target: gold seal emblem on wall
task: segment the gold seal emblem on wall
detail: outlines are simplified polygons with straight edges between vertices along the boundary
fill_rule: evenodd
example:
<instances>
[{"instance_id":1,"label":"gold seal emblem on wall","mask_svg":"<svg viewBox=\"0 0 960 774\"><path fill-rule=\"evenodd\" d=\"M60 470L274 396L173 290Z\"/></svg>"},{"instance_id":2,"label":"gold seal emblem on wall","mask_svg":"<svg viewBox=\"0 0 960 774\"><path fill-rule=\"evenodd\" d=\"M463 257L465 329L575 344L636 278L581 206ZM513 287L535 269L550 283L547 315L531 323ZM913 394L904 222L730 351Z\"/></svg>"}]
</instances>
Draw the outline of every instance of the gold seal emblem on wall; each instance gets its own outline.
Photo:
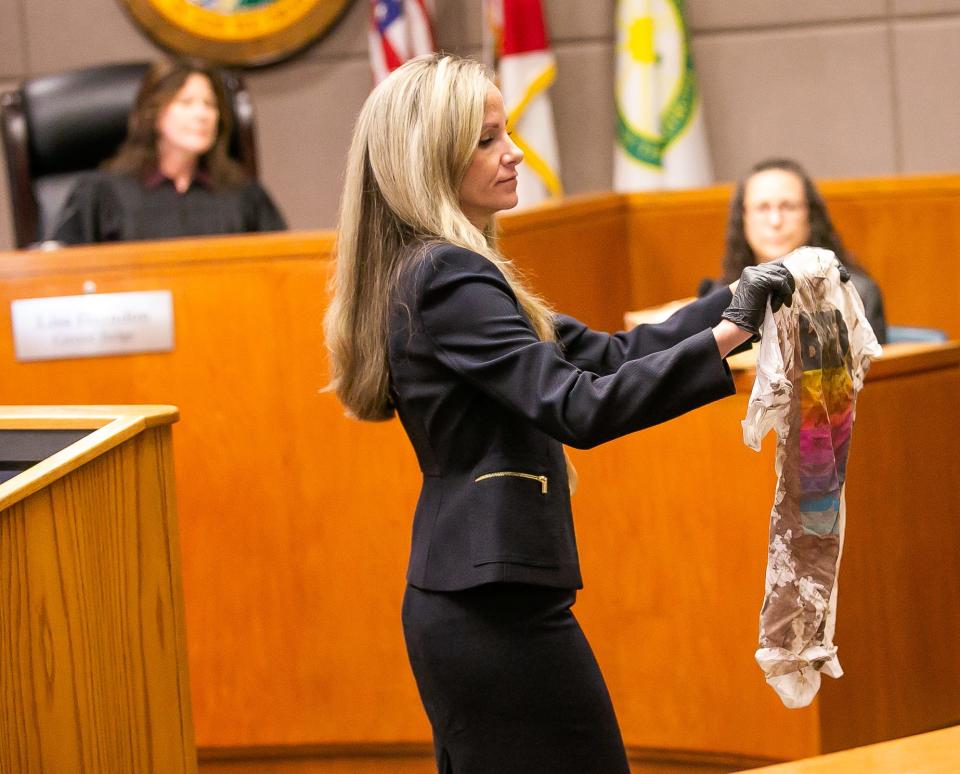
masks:
<instances>
[{"instance_id":1,"label":"gold seal emblem on wall","mask_svg":"<svg viewBox=\"0 0 960 774\"><path fill-rule=\"evenodd\" d=\"M290 56L320 37L335 24L352 0L118 0L141 27L160 45L178 54L198 57L229 65L255 66L269 64Z\"/></svg>"}]
</instances>

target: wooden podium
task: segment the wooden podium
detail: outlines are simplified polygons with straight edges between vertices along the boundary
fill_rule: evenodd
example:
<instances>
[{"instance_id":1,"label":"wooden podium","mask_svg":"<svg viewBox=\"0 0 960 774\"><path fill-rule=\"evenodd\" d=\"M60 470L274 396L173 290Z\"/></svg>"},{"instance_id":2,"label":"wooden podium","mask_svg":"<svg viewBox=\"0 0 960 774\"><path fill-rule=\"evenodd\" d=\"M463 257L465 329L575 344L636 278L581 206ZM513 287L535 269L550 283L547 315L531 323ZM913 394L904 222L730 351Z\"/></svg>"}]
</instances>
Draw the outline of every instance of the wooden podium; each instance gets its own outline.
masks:
<instances>
[{"instance_id":1,"label":"wooden podium","mask_svg":"<svg viewBox=\"0 0 960 774\"><path fill-rule=\"evenodd\" d=\"M171 406L36 407L4 406L0 408L0 620L0 772L155 772L193 774L197 769L188 683L170 426L179 413Z\"/></svg>"}]
</instances>

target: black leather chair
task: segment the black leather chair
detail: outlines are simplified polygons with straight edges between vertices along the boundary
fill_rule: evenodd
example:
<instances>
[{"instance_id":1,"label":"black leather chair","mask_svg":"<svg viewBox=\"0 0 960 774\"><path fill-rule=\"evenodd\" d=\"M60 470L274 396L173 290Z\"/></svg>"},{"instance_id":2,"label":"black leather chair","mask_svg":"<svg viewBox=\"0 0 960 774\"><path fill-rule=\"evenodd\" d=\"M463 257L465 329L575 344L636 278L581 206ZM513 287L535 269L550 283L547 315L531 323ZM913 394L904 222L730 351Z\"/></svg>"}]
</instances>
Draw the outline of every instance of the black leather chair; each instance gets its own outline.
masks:
<instances>
[{"instance_id":1,"label":"black leather chair","mask_svg":"<svg viewBox=\"0 0 960 774\"><path fill-rule=\"evenodd\" d=\"M60 212L79 174L95 168L114 153L126 135L127 119L149 62L105 65L35 78L25 82L15 91L0 96L0 122L7 166L16 247L24 247L50 238ZM224 87L232 106L235 119L230 151L253 178L257 177L257 169L252 104L240 77L232 73L224 73Z\"/></svg>"}]
</instances>

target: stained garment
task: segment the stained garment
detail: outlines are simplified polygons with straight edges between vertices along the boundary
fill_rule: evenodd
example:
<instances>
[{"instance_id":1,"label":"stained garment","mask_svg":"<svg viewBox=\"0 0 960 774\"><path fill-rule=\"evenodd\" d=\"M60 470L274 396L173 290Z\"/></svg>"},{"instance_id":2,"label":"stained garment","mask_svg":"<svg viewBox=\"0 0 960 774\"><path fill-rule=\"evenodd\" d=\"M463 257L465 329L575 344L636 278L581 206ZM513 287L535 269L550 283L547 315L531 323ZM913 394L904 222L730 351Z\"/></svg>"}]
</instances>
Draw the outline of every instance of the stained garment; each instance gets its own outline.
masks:
<instances>
[{"instance_id":1,"label":"stained garment","mask_svg":"<svg viewBox=\"0 0 960 774\"><path fill-rule=\"evenodd\" d=\"M798 282L793 304L765 317L754 385L743 426L744 443L757 451L765 434L775 428L778 442L776 458L777 488L771 515L764 601L760 613L759 648L754 657L787 708L806 707L819 690L821 672L835 678L843 675L833 640L837 598L837 577L842 549L845 520L844 487L857 398L871 359L881 352L853 282L841 283L834 253L819 248L800 248L782 260Z\"/></svg>"}]
</instances>

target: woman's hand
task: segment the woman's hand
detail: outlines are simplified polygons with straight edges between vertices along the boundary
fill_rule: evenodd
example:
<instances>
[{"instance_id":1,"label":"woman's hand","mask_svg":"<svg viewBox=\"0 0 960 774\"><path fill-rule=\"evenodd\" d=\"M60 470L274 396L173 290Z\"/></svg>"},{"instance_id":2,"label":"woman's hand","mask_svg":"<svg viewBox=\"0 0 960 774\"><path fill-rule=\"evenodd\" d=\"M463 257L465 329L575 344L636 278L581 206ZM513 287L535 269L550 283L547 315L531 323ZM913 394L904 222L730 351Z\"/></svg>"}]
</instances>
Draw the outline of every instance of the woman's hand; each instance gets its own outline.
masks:
<instances>
[{"instance_id":1,"label":"woman's hand","mask_svg":"<svg viewBox=\"0 0 960 774\"><path fill-rule=\"evenodd\" d=\"M754 266L749 266L744 269L734 292L733 300L721 316L754 337L758 337L765 313L768 299L772 310L777 311L783 304L792 305L792 295L795 289L795 281L790 271L781 263L774 261Z\"/></svg>"}]
</instances>

